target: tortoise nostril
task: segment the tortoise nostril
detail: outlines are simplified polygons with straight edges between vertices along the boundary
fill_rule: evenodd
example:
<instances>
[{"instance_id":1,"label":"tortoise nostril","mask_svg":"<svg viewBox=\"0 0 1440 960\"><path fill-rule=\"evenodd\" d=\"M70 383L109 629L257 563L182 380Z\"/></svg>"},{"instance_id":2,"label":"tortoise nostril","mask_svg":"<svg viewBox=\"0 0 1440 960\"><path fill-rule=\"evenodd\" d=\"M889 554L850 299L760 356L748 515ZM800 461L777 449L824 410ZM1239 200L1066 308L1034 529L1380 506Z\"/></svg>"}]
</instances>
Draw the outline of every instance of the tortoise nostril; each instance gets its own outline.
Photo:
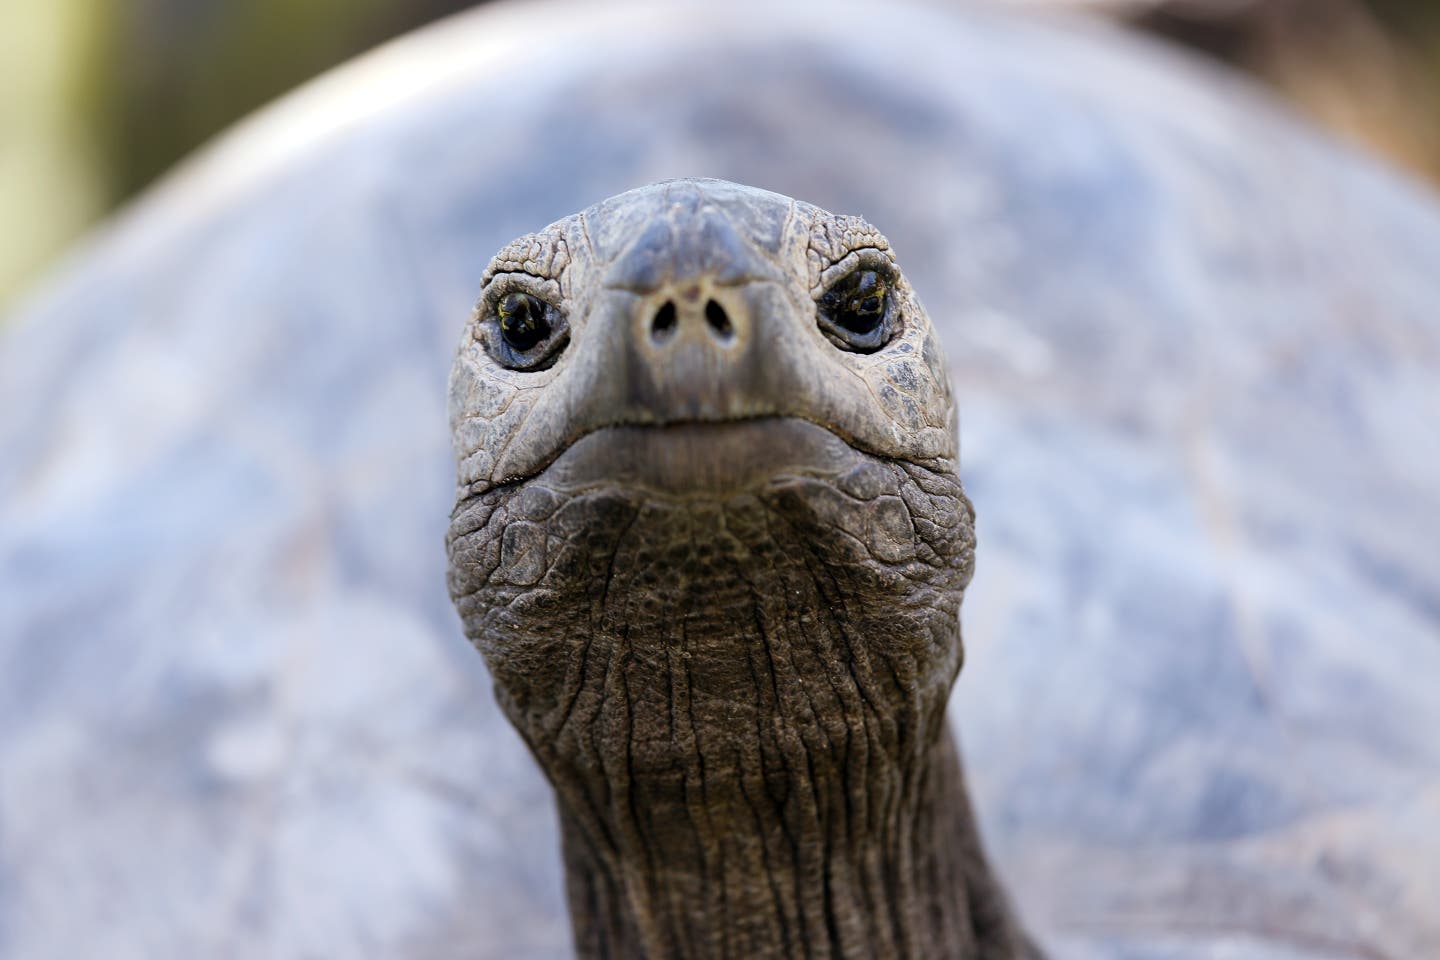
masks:
<instances>
[{"instance_id":1,"label":"tortoise nostril","mask_svg":"<svg viewBox=\"0 0 1440 960\"><path fill-rule=\"evenodd\" d=\"M705 309L705 317L708 324L721 339L728 339L733 333L733 328L725 309L712 298L707 303Z\"/></svg>"},{"instance_id":2,"label":"tortoise nostril","mask_svg":"<svg viewBox=\"0 0 1440 960\"><path fill-rule=\"evenodd\" d=\"M666 301L664 305L657 311L652 322L652 338L657 342L667 339L675 330L677 319L676 307L672 301Z\"/></svg>"}]
</instances>

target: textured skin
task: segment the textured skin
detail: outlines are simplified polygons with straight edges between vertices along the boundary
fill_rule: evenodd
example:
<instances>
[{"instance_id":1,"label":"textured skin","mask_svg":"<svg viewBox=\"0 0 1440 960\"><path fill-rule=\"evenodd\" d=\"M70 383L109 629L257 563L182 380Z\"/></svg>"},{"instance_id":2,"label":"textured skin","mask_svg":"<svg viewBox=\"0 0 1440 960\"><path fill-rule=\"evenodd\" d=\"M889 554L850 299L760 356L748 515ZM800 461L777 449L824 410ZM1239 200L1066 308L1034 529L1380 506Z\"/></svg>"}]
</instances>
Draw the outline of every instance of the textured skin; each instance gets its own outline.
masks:
<instances>
[{"instance_id":1,"label":"textured skin","mask_svg":"<svg viewBox=\"0 0 1440 960\"><path fill-rule=\"evenodd\" d=\"M1014 958L1025 947L982 854L944 716L962 656L958 608L974 566L973 512L956 475L953 402L938 338L875 228L774 194L717 181L677 181L625 193L504 248L487 271L480 307L463 333L449 392L460 484L449 536L450 589L468 635L486 657L502 705L557 790L577 943L586 957ZM892 336L873 354L844 349L820 333L816 299L852 269L886 270ZM568 340L549 369L512 370L497 360L495 301L526 286L565 313ZM662 308L676 317L661 335L651 325ZM727 314L720 328L706 321L715 304Z\"/></svg>"},{"instance_id":2,"label":"textured skin","mask_svg":"<svg viewBox=\"0 0 1440 960\"><path fill-rule=\"evenodd\" d=\"M985 14L887 5L882 28L860 30L875 7L840 3L684 6L498 5L400 43L263 115L126 214L14 320L0 346L0 957L184 957L560 957L568 950L551 791L499 710L445 593L442 539L456 487L445 421L445 380L487 257L508 240L621 190L668 177L710 175L762 186L881 224L944 342L962 414L962 475L977 512L977 568L964 605L967 661L951 704L986 845L1020 912L1054 956L1072 958L1408 958L1440 955L1440 697L1440 465L1432 427L1440 418L1440 217L1434 197L1313 134L1236 84L1127 38Z\"/></svg>"},{"instance_id":3,"label":"textured skin","mask_svg":"<svg viewBox=\"0 0 1440 960\"><path fill-rule=\"evenodd\" d=\"M524 287L568 305L596 303L573 320L567 361L538 372L504 370L490 361L478 337L465 337L450 385L450 408L461 484L477 491L509 478L530 476L581 434L610 424L657 424L671 420L789 416L827 425L864 450L914 461L955 460L955 410L938 341L925 323L923 338L913 328L894 349L866 355L815 349L825 343L813 321L813 297L866 256L894 265L887 241L873 227L854 217L835 217L784 197L761 205L747 188L716 182L702 189L678 184L615 198L505 246L483 273L487 295ZM690 311L713 299L743 318L738 368L711 382L708 351L665 348L666 361L659 362L649 337L638 330L668 298ZM920 315L907 284L896 291L909 314ZM807 323L777 321L800 313ZM682 322L681 340L688 340L690 324Z\"/></svg>"}]
</instances>

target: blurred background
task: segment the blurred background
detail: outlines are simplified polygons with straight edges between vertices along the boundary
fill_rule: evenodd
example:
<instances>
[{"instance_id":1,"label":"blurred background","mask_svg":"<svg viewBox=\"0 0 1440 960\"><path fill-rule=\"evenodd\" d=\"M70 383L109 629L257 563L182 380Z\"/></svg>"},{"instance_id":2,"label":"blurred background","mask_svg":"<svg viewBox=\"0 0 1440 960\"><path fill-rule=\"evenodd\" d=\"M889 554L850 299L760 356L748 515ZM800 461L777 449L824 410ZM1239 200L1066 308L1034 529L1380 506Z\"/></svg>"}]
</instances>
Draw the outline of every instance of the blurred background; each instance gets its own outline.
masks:
<instances>
[{"instance_id":1,"label":"blurred background","mask_svg":"<svg viewBox=\"0 0 1440 960\"><path fill-rule=\"evenodd\" d=\"M1081 957L1440 957L1440 642L1440 446L1440 212L1432 191L1311 136L1279 103L1430 185L1440 183L1440 0L918 0L924 4L661 1L630 16L578 0L538 17L530 0L509 0L404 46L230 145L83 254L79 237L236 121L346 58L471 3L457 0L1 0L0 317L70 250L73 266L0 342L0 960L149 960L164 957L421 957L454 960L479 942L506 960L548 960L566 950L550 791L503 720L445 593L443 534L455 491L442 387L485 255L510 238L627 186L681 174L716 174L875 217L945 328L965 412L965 472L986 545L966 614L972 654L956 710L986 836L1029 915ZM1057 28L974 12L981 1L1065 19ZM1272 91L1262 104L1209 59ZM1129 42L1124 30L1161 38L1177 55ZM865 17L899 26L872 43Z\"/></svg>"},{"instance_id":2,"label":"blurred background","mask_svg":"<svg viewBox=\"0 0 1440 960\"><path fill-rule=\"evenodd\" d=\"M394 35L475 3L471 0L0 0L0 58L9 74L0 89L0 220L9 226L0 236L0 312L10 305L77 236L227 125L308 78ZM1062 8L1116 20L1225 61L1261 80L1302 112L1344 137L1365 145L1421 177L1440 184L1440 4L1430 0L1009 0L1035 7Z\"/></svg>"}]
</instances>

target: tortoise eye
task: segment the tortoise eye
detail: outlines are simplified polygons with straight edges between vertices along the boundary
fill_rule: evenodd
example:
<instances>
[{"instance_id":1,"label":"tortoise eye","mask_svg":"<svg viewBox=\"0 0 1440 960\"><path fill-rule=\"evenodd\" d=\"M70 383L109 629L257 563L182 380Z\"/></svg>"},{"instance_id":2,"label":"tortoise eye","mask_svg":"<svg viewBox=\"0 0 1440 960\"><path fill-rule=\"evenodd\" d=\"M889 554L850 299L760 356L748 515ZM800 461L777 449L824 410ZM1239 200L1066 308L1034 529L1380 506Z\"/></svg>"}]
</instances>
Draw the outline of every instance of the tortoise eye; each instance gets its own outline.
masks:
<instances>
[{"instance_id":1,"label":"tortoise eye","mask_svg":"<svg viewBox=\"0 0 1440 960\"><path fill-rule=\"evenodd\" d=\"M532 349L549 335L551 328L546 316L546 305L534 296L524 293L512 292L502 299L497 308L499 324L503 338L513 350L523 353Z\"/></svg>"},{"instance_id":2,"label":"tortoise eye","mask_svg":"<svg viewBox=\"0 0 1440 960\"><path fill-rule=\"evenodd\" d=\"M511 291L494 303L494 322L482 325L481 338L493 358L504 366L525 371L542 369L550 364L568 342L568 331L563 315L557 308L538 297L522 291Z\"/></svg>"},{"instance_id":3,"label":"tortoise eye","mask_svg":"<svg viewBox=\"0 0 1440 960\"><path fill-rule=\"evenodd\" d=\"M819 321L822 332L840 347L858 352L873 352L886 344L891 336L890 309L890 278L879 270L860 268L843 277L821 296L819 302Z\"/></svg>"}]
</instances>

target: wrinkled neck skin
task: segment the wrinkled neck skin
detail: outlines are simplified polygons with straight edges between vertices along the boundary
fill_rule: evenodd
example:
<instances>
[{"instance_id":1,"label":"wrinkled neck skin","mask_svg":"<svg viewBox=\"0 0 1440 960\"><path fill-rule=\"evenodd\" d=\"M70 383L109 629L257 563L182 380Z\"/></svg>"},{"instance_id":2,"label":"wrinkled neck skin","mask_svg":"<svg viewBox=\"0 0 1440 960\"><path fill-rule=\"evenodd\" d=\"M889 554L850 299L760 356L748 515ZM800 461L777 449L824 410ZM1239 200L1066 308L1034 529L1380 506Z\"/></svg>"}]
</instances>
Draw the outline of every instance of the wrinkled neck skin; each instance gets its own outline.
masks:
<instances>
[{"instance_id":1,"label":"wrinkled neck skin","mask_svg":"<svg viewBox=\"0 0 1440 960\"><path fill-rule=\"evenodd\" d=\"M973 515L953 472L861 456L847 473L791 471L739 492L680 497L610 483L564 489L541 476L519 486L461 498L451 523L451 587L468 633L489 661L502 705L553 783L558 800L577 949L582 957L704 958L991 958L1031 956L981 850L944 709L962 658L957 611L973 564Z\"/></svg>"}]
</instances>

